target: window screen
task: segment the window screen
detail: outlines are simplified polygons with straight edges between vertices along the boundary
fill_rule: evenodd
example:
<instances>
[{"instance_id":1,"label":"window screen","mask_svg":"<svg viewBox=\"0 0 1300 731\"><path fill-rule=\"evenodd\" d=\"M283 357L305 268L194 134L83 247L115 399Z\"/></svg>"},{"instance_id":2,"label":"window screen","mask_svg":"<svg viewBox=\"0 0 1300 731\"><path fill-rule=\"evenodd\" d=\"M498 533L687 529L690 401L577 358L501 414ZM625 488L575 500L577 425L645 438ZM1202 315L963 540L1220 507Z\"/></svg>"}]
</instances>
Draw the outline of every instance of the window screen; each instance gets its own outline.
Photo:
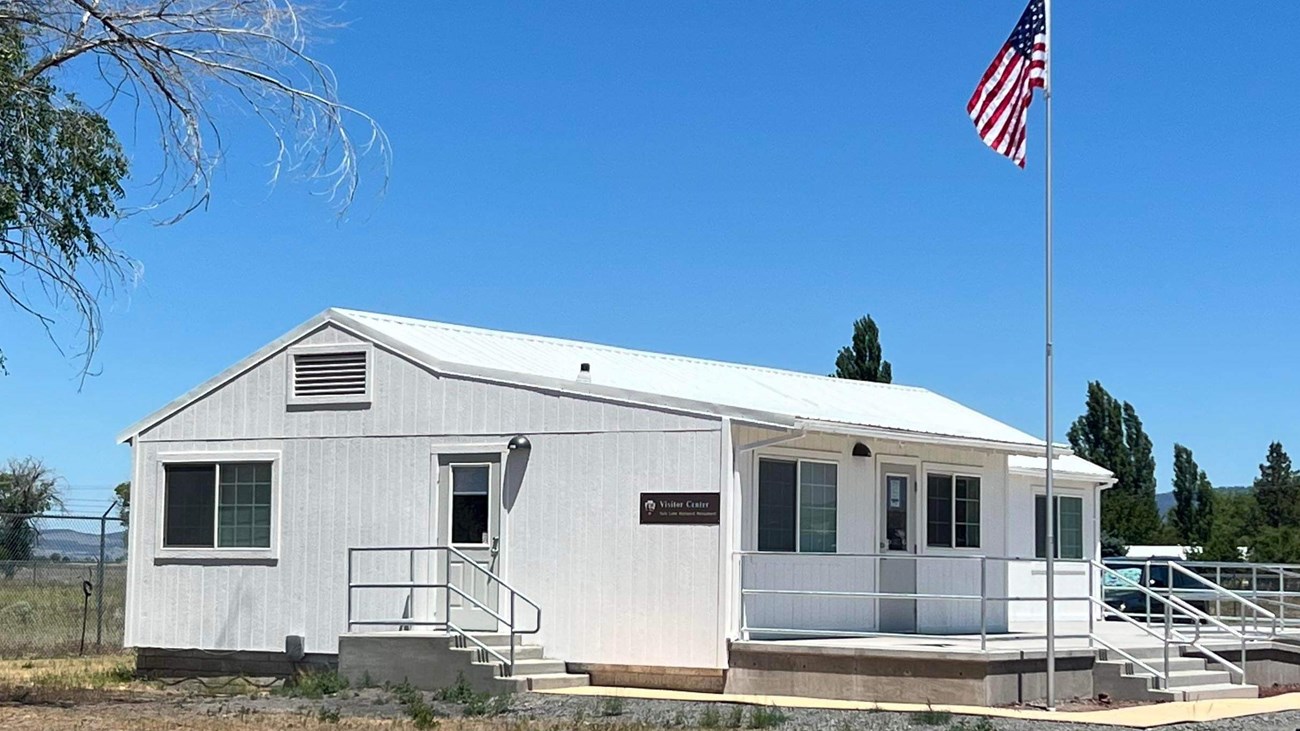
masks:
<instances>
[{"instance_id":1,"label":"window screen","mask_svg":"<svg viewBox=\"0 0 1300 731\"><path fill-rule=\"evenodd\" d=\"M927 545L934 547L952 547L952 476L931 474L927 476Z\"/></svg>"},{"instance_id":2,"label":"window screen","mask_svg":"<svg viewBox=\"0 0 1300 731\"><path fill-rule=\"evenodd\" d=\"M487 545L489 541L489 497L490 467L486 465L453 465L451 469L452 483L452 543L457 544Z\"/></svg>"},{"instance_id":3,"label":"window screen","mask_svg":"<svg viewBox=\"0 0 1300 731\"><path fill-rule=\"evenodd\" d=\"M797 484L797 463L793 461L783 461L763 459L759 461L758 500L758 551L796 551L795 527Z\"/></svg>"},{"instance_id":4,"label":"window screen","mask_svg":"<svg viewBox=\"0 0 1300 731\"><path fill-rule=\"evenodd\" d=\"M216 466L212 464L202 465L179 464L165 466L165 509L163 546L168 547L212 547L214 538L214 510Z\"/></svg>"}]
</instances>

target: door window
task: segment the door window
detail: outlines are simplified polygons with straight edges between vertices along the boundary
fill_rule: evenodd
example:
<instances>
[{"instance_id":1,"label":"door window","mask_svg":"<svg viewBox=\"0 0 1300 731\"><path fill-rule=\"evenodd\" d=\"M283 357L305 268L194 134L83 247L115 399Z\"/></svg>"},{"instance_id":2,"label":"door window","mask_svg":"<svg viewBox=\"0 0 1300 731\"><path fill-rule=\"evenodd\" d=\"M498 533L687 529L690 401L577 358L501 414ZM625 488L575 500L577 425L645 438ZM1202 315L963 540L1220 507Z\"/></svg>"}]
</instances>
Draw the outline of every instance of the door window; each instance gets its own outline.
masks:
<instances>
[{"instance_id":1,"label":"door window","mask_svg":"<svg viewBox=\"0 0 1300 731\"><path fill-rule=\"evenodd\" d=\"M909 494L907 477L903 475L886 475L885 511L886 519L885 529L888 551L907 551L909 542L908 502Z\"/></svg>"},{"instance_id":2,"label":"door window","mask_svg":"<svg viewBox=\"0 0 1300 731\"><path fill-rule=\"evenodd\" d=\"M451 519L452 544L486 545L489 540L489 499L490 465L452 465L451 470L452 494Z\"/></svg>"}]
</instances>

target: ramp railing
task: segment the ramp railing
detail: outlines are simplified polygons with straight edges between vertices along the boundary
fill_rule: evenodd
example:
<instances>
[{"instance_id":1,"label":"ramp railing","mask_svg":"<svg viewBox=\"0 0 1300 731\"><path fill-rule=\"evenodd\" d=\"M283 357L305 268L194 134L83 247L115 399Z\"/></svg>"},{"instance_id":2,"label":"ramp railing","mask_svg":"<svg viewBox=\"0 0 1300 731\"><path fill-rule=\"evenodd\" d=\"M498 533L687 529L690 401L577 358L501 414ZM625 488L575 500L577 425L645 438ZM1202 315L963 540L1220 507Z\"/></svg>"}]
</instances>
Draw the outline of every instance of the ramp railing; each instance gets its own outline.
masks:
<instances>
[{"instance_id":1,"label":"ramp railing","mask_svg":"<svg viewBox=\"0 0 1300 731\"><path fill-rule=\"evenodd\" d=\"M541 608L503 579L454 546L383 546L349 547L347 557L347 632L358 626L390 626L405 630L416 626L443 630L461 647L474 646L484 662L490 657L499 663L503 676L508 677L514 674L516 644L520 636L538 633L541 622ZM481 630L463 628L452 621L452 599L454 595L490 617L497 625L497 631L504 627L508 636L508 648L504 652L481 641L474 633ZM407 580L387 581L359 581L355 579L356 554L380 555L389 554L406 555ZM401 617L359 618L355 616L357 605L354 595L357 590L406 591L405 606ZM496 607L492 607L466 588L452 581L452 559L471 570L462 574L462 584L468 574L483 577L486 586L494 586L505 593L504 610L499 596ZM434 572L435 580L420 580L417 576L417 555L426 554L441 562L441 572ZM442 602L426 602L427 617L417 617L416 590L442 591ZM517 622L517 606L520 601L532 609L534 620L530 628L521 629ZM424 566L423 574L437 568L436 563Z\"/></svg>"},{"instance_id":2,"label":"ramp railing","mask_svg":"<svg viewBox=\"0 0 1300 731\"><path fill-rule=\"evenodd\" d=\"M1044 560L973 555L877 554L856 553L810 554L753 551L736 553L740 595L739 637L745 639L877 637L922 634L914 622L910 629L882 629L883 608L890 604L910 606L914 621L919 605L947 618L947 627L927 627L927 634L978 636L980 650L988 650L990 637L1020 640L1046 640L1046 633L1009 631L1009 606L1024 603L1047 605L1047 596L1014 588L1008 569L1013 568L1034 578L1045 573ZM1246 684L1246 643L1257 636L1191 603L1174 578L1180 567L1168 568L1163 585L1153 585L1146 576L1135 578L1093 559L1057 559L1056 564L1058 591L1053 598L1057 605L1083 604L1086 610L1073 612L1081 622L1086 616L1087 632L1057 632L1055 640L1085 640L1087 649L1103 648L1152 675L1158 687L1169 688L1170 660L1188 649L1221 665L1237 683ZM947 562L923 586L915 582L908 590L883 583L882 561L899 560L918 562ZM1121 621L1162 652L1160 659L1143 658L1111 633L1098 631L1096 618ZM1187 579L1207 594L1250 610L1257 618L1256 624L1272 626L1273 613L1237 593L1223 587L1203 586L1196 577ZM1134 596L1146 607L1145 616L1136 612L1140 605L1127 606L1106 592L1122 592L1130 602ZM1230 661L1221 654L1225 645L1240 650L1239 661ZM943 605L965 606L967 610L936 610Z\"/></svg>"}]
</instances>

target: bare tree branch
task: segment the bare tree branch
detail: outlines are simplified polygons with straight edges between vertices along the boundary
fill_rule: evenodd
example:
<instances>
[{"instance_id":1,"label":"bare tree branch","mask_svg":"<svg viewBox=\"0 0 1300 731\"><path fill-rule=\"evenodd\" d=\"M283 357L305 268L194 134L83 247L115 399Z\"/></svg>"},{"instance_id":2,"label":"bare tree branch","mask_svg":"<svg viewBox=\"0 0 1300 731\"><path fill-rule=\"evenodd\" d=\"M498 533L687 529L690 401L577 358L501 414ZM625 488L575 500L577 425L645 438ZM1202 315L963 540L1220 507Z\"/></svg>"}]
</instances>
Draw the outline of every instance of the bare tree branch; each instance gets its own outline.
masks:
<instances>
[{"instance_id":1,"label":"bare tree branch","mask_svg":"<svg viewBox=\"0 0 1300 731\"><path fill-rule=\"evenodd\" d=\"M0 296L50 329L65 315L80 323L81 344L77 353L88 370L101 333L100 301L138 273L138 266L105 239L104 228L118 218L152 210L160 224L171 224L206 206L212 194L213 173L223 158L222 131L231 124L230 112L242 110L264 124L271 139L271 184L287 173L320 187L342 217L358 196L363 159L376 159L381 189L386 186L390 157L388 138L372 117L340 100L334 71L308 52L311 34L334 29L311 0L0 0L0 33L19 33L25 58L0 92L20 101L40 93L73 110L80 102L53 86L54 80L74 79L79 88L103 89L94 113L106 117L121 104L132 129L154 137L161 161L155 171L133 171L135 182L143 185L143 198L124 198L116 181L96 180L95 195L83 190L73 213L48 203L48 189L36 196L36 181L9 181L11 170L0 168ZM0 135L21 145L24 132L38 133L23 114L8 116ZM19 154L8 161L22 169L26 161Z\"/></svg>"}]
</instances>

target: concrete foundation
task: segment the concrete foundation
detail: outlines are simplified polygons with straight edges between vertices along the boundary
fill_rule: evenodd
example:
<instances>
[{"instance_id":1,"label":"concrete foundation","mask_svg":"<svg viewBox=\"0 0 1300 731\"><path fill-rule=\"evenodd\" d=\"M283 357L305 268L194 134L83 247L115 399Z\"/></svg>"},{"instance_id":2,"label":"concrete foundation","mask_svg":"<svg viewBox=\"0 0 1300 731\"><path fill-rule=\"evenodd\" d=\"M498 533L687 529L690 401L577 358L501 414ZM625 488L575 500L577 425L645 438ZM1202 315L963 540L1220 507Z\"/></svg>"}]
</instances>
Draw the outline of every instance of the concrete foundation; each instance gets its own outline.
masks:
<instances>
[{"instance_id":1,"label":"concrete foundation","mask_svg":"<svg viewBox=\"0 0 1300 731\"><path fill-rule=\"evenodd\" d=\"M723 693L726 680L726 671L722 669L579 663L567 663L569 672L588 674L592 685L611 687L629 687L715 693Z\"/></svg>"},{"instance_id":2,"label":"concrete foundation","mask_svg":"<svg viewBox=\"0 0 1300 731\"><path fill-rule=\"evenodd\" d=\"M390 634L342 635L339 639L339 673L355 685L368 681L372 684L406 683L417 689L431 691L453 686L462 677L477 692L499 693L514 690L515 684L495 678L496 669L492 664L475 662L473 651L452 648L448 636L403 632Z\"/></svg>"},{"instance_id":3,"label":"concrete foundation","mask_svg":"<svg viewBox=\"0 0 1300 731\"><path fill-rule=\"evenodd\" d=\"M1246 657L1246 672L1249 683L1262 688L1278 685L1300 685L1300 641L1288 639L1274 640L1275 641L1253 641L1247 646ZM1229 661L1235 663L1240 663L1240 649L1236 647L1215 645L1212 649ZM1189 657L1205 657L1190 649L1185 655Z\"/></svg>"},{"instance_id":4,"label":"concrete foundation","mask_svg":"<svg viewBox=\"0 0 1300 731\"><path fill-rule=\"evenodd\" d=\"M982 653L867 649L855 647L792 645L756 642L735 642L730 649L730 666L724 687L727 693L801 696L851 700L981 705L1000 705L1038 701L1046 697L1046 657L1042 651L1003 650ZM1093 697L1094 652L1086 650L1064 650L1057 653L1056 694L1058 699Z\"/></svg>"}]
</instances>

